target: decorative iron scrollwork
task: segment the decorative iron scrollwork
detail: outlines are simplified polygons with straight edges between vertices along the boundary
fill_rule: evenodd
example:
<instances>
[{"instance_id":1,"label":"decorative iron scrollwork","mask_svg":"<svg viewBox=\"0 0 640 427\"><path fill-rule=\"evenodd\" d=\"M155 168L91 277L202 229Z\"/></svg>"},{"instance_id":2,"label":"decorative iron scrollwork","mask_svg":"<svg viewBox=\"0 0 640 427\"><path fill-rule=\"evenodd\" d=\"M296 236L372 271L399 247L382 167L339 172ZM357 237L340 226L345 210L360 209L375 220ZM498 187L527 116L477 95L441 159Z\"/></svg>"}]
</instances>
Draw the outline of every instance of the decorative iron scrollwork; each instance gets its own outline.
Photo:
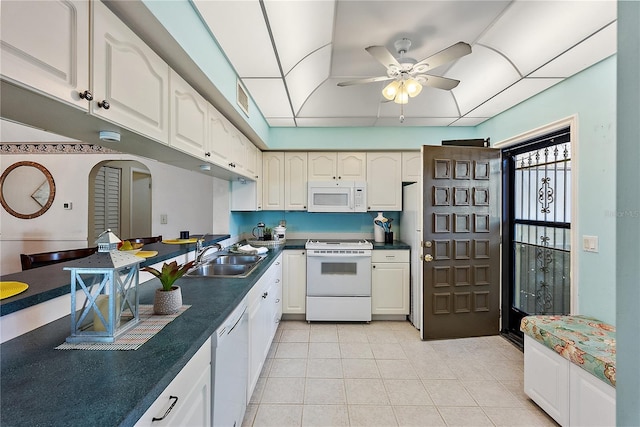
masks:
<instances>
[{"instance_id":1,"label":"decorative iron scrollwork","mask_svg":"<svg viewBox=\"0 0 640 427\"><path fill-rule=\"evenodd\" d=\"M542 206L541 209L541 213L550 213L550 205L554 200L554 190L550 184L551 178L547 177L541 178L541 186L538 192L538 199Z\"/></svg>"}]
</instances>

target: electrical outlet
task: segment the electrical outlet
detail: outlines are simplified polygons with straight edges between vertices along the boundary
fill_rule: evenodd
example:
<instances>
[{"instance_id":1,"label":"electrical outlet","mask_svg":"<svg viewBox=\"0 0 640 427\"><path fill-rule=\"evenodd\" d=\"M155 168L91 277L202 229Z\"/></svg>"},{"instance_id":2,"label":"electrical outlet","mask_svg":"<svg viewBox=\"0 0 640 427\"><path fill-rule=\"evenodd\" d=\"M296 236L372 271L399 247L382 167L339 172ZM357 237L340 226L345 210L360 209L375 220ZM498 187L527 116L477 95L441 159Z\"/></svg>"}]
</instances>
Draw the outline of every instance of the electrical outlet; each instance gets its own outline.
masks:
<instances>
[{"instance_id":1,"label":"electrical outlet","mask_svg":"<svg viewBox=\"0 0 640 427\"><path fill-rule=\"evenodd\" d=\"M163 224L167 224L168 222L168 215L166 214L161 214L160 217L160 223Z\"/></svg>"}]
</instances>

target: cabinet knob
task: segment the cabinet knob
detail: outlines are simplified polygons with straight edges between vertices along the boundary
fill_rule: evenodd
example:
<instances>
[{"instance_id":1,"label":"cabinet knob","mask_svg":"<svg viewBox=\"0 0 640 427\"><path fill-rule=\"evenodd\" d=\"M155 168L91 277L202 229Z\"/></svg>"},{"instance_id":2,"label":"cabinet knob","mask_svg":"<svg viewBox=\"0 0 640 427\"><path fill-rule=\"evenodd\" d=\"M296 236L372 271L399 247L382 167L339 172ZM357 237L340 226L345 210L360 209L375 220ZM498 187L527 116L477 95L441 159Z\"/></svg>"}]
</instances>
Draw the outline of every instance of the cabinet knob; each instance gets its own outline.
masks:
<instances>
[{"instance_id":1,"label":"cabinet knob","mask_svg":"<svg viewBox=\"0 0 640 427\"><path fill-rule=\"evenodd\" d=\"M211 155L211 153L209 152L205 152L205 157L210 157Z\"/></svg>"},{"instance_id":2,"label":"cabinet knob","mask_svg":"<svg viewBox=\"0 0 640 427\"><path fill-rule=\"evenodd\" d=\"M279 303L280 301L280 299L276 299L276 301L274 302Z\"/></svg>"},{"instance_id":3,"label":"cabinet knob","mask_svg":"<svg viewBox=\"0 0 640 427\"><path fill-rule=\"evenodd\" d=\"M264 292L262 296L263 299L266 299L268 295L268 292Z\"/></svg>"},{"instance_id":4,"label":"cabinet knob","mask_svg":"<svg viewBox=\"0 0 640 427\"><path fill-rule=\"evenodd\" d=\"M334 176L331 178L335 180L336 178L336 176Z\"/></svg>"},{"instance_id":5,"label":"cabinet knob","mask_svg":"<svg viewBox=\"0 0 640 427\"><path fill-rule=\"evenodd\" d=\"M275 283L280 283L280 279L276 279Z\"/></svg>"},{"instance_id":6,"label":"cabinet knob","mask_svg":"<svg viewBox=\"0 0 640 427\"><path fill-rule=\"evenodd\" d=\"M373 266L371 267L375 269L377 267L375 265L371 265Z\"/></svg>"},{"instance_id":7,"label":"cabinet knob","mask_svg":"<svg viewBox=\"0 0 640 427\"><path fill-rule=\"evenodd\" d=\"M98 107L102 108L106 110L108 110L110 107L110 105L108 101L106 100L102 100L104 101L100 101L97 103Z\"/></svg>"},{"instance_id":8,"label":"cabinet knob","mask_svg":"<svg viewBox=\"0 0 640 427\"><path fill-rule=\"evenodd\" d=\"M91 92L87 90L83 91L85 92L79 92L79 97L88 101L89 101L93 100L93 96Z\"/></svg>"}]
</instances>

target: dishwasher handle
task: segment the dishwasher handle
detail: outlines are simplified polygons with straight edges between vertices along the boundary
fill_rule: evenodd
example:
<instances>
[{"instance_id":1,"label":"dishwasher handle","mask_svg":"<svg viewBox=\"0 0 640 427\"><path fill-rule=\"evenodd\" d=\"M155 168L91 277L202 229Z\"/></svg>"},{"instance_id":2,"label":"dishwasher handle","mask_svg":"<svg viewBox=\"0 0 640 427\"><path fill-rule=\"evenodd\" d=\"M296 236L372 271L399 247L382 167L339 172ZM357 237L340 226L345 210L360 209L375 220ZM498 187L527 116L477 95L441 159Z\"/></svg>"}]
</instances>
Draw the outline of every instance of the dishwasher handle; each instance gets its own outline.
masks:
<instances>
[{"instance_id":1,"label":"dishwasher handle","mask_svg":"<svg viewBox=\"0 0 640 427\"><path fill-rule=\"evenodd\" d=\"M246 313L247 307L245 306L241 313L236 320L232 327L228 329L227 335L231 333L236 327L240 322Z\"/></svg>"}]
</instances>

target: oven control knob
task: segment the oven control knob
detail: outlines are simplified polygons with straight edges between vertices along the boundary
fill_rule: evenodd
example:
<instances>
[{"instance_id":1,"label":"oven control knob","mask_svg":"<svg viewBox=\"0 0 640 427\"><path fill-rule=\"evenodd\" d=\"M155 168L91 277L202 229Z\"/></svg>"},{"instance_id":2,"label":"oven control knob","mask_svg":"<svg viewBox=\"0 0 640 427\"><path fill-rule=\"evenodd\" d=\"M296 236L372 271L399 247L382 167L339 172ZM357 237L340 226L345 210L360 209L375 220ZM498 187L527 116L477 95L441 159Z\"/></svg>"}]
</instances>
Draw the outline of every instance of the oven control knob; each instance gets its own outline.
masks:
<instances>
[{"instance_id":1,"label":"oven control knob","mask_svg":"<svg viewBox=\"0 0 640 427\"><path fill-rule=\"evenodd\" d=\"M425 262L429 262L433 261L433 256L429 254L425 254L427 255L424 255L424 260Z\"/></svg>"}]
</instances>

